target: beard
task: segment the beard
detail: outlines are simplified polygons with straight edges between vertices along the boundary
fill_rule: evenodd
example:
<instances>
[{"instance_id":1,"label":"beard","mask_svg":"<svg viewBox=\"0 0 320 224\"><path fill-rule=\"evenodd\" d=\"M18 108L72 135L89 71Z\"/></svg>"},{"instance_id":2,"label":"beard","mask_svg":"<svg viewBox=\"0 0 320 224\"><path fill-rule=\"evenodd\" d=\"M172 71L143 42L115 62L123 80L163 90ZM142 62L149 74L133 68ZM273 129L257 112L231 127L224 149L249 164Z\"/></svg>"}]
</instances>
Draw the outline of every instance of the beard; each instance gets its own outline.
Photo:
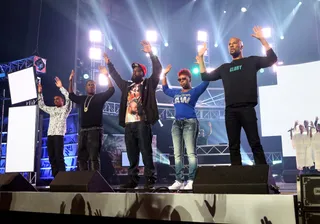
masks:
<instances>
[{"instance_id":1,"label":"beard","mask_svg":"<svg viewBox=\"0 0 320 224\"><path fill-rule=\"evenodd\" d=\"M142 82L143 81L143 77L141 76L137 76L133 75L131 79L133 82L137 84Z\"/></svg>"},{"instance_id":2,"label":"beard","mask_svg":"<svg viewBox=\"0 0 320 224\"><path fill-rule=\"evenodd\" d=\"M186 84L187 85L183 85L182 88L185 89L190 89L190 85Z\"/></svg>"},{"instance_id":3,"label":"beard","mask_svg":"<svg viewBox=\"0 0 320 224\"><path fill-rule=\"evenodd\" d=\"M229 54L234 58L236 58L242 53L240 51L236 51L232 53Z\"/></svg>"}]
</instances>

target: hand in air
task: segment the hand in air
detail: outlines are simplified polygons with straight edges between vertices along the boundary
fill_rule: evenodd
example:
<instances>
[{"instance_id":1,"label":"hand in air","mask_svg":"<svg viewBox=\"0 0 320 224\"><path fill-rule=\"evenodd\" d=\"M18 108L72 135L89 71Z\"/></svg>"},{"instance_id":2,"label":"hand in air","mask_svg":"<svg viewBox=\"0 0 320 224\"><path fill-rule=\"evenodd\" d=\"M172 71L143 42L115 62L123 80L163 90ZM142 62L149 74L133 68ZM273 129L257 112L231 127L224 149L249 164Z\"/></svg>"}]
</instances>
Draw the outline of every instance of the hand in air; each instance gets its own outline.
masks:
<instances>
[{"instance_id":1,"label":"hand in air","mask_svg":"<svg viewBox=\"0 0 320 224\"><path fill-rule=\"evenodd\" d=\"M106 53L104 53L103 56L104 59L106 64L107 64L111 61L110 60Z\"/></svg>"},{"instance_id":2,"label":"hand in air","mask_svg":"<svg viewBox=\"0 0 320 224\"><path fill-rule=\"evenodd\" d=\"M42 91L42 85L39 83L37 87L38 89L38 93L41 93Z\"/></svg>"},{"instance_id":3,"label":"hand in air","mask_svg":"<svg viewBox=\"0 0 320 224\"><path fill-rule=\"evenodd\" d=\"M164 76L166 76L170 71L172 67L170 63L165 69L164 72Z\"/></svg>"},{"instance_id":4,"label":"hand in air","mask_svg":"<svg viewBox=\"0 0 320 224\"><path fill-rule=\"evenodd\" d=\"M62 83L61 80L57 77L55 77L55 83L58 88L61 88L62 87Z\"/></svg>"},{"instance_id":5,"label":"hand in air","mask_svg":"<svg viewBox=\"0 0 320 224\"><path fill-rule=\"evenodd\" d=\"M142 43L141 44L143 47L142 51L144 51L146 53L152 53L152 48L149 42L145 40L144 40L140 42Z\"/></svg>"},{"instance_id":6,"label":"hand in air","mask_svg":"<svg viewBox=\"0 0 320 224\"><path fill-rule=\"evenodd\" d=\"M204 43L202 48L198 51L198 55L199 57L203 57L203 56L207 50L207 45L208 44Z\"/></svg>"},{"instance_id":7,"label":"hand in air","mask_svg":"<svg viewBox=\"0 0 320 224\"><path fill-rule=\"evenodd\" d=\"M256 26L253 28L253 32L254 32L251 36L259 40L263 39L264 37L262 29L260 26Z\"/></svg>"},{"instance_id":8,"label":"hand in air","mask_svg":"<svg viewBox=\"0 0 320 224\"><path fill-rule=\"evenodd\" d=\"M69 81L72 81L75 73L74 70L72 70L69 77Z\"/></svg>"},{"instance_id":9,"label":"hand in air","mask_svg":"<svg viewBox=\"0 0 320 224\"><path fill-rule=\"evenodd\" d=\"M99 71L101 74L108 75L108 72L105 66L99 66Z\"/></svg>"}]
</instances>

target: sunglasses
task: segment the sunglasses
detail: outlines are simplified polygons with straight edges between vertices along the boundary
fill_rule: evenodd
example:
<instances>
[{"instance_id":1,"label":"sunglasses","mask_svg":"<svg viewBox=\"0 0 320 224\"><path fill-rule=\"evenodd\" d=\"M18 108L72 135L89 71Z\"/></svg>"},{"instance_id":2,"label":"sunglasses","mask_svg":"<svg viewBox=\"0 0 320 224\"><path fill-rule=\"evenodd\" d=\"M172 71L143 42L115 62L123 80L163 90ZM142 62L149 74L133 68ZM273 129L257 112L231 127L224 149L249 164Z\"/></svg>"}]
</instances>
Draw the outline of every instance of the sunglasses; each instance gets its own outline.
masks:
<instances>
[{"instance_id":1,"label":"sunglasses","mask_svg":"<svg viewBox=\"0 0 320 224\"><path fill-rule=\"evenodd\" d=\"M179 82L187 80L187 78L183 77L184 78L179 78L177 79L178 81Z\"/></svg>"}]
</instances>

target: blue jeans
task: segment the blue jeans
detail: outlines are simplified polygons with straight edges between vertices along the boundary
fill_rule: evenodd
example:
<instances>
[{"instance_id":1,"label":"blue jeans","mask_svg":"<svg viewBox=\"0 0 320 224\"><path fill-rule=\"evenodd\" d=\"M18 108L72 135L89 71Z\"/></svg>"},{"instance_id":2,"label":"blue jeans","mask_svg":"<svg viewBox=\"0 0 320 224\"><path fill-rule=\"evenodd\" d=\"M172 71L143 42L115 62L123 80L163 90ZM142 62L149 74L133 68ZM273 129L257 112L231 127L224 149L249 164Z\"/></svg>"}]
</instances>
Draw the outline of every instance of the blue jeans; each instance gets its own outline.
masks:
<instances>
[{"instance_id":1,"label":"blue jeans","mask_svg":"<svg viewBox=\"0 0 320 224\"><path fill-rule=\"evenodd\" d=\"M189 164L189 180L194 180L195 174L197 168L196 147L196 141L198 134L199 128L199 124L197 119L186 119L184 120L174 120L172 127L172 135L174 151L175 166L176 180L183 182L184 180L184 176L183 172L184 168L184 146L185 146Z\"/></svg>"}]
</instances>

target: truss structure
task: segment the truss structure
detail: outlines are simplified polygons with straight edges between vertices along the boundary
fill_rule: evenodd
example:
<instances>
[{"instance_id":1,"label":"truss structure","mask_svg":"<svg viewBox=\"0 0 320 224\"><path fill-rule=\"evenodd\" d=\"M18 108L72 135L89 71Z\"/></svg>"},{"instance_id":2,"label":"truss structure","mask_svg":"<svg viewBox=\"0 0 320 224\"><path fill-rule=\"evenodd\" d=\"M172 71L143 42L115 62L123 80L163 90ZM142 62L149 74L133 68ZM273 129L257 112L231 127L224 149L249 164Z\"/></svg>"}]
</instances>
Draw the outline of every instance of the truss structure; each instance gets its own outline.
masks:
<instances>
[{"instance_id":1,"label":"truss structure","mask_svg":"<svg viewBox=\"0 0 320 224\"><path fill-rule=\"evenodd\" d=\"M34 57L36 56L31 56L26 58L14 61L2 64L0 64L0 72L6 74L2 79L7 79L7 74L9 73L15 72L20 70L28 68L33 66L34 62Z\"/></svg>"}]
</instances>

